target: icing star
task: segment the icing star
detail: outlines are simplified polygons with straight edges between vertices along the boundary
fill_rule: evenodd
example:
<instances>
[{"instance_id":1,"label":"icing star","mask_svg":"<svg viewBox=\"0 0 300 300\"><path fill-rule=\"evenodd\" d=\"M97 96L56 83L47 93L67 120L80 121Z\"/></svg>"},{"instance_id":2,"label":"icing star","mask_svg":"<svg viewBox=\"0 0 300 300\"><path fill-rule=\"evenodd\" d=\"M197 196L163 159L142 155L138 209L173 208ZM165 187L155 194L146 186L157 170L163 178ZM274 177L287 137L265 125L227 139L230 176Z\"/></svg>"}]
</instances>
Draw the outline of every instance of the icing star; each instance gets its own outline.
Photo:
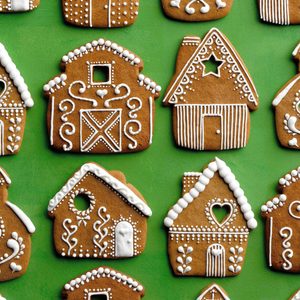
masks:
<instances>
[{"instance_id":1,"label":"icing star","mask_svg":"<svg viewBox=\"0 0 300 300\"><path fill-rule=\"evenodd\" d=\"M218 77L222 76L220 74L221 67L223 66L224 62L223 60L217 58L213 52L207 59L201 61L201 63L203 66L203 70L202 77L209 76L207 75L212 75Z\"/></svg>"}]
</instances>

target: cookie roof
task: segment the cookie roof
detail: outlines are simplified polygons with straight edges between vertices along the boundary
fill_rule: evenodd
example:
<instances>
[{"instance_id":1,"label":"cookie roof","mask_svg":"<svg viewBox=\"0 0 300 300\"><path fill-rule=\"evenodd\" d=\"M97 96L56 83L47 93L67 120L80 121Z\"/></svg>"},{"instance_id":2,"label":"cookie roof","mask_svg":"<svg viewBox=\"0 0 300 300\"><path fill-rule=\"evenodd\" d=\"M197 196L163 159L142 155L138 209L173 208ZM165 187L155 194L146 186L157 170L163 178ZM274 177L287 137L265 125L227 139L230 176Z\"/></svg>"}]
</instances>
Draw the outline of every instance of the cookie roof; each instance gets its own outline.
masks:
<instances>
[{"instance_id":1,"label":"cookie roof","mask_svg":"<svg viewBox=\"0 0 300 300\"><path fill-rule=\"evenodd\" d=\"M76 172L72 178L68 180L67 184L50 200L48 207L48 212L52 211L75 186L89 171L101 179L113 189L125 198L129 203L137 208L141 212L146 216L151 216L152 212L149 206L138 196L126 185L114 177L108 172L104 169L98 165L94 163L87 163L82 166L78 172Z\"/></svg>"},{"instance_id":2,"label":"cookie roof","mask_svg":"<svg viewBox=\"0 0 300 300\"><path fill-rule=\"evenodd\" d=\"M207 299L203 297L206 297L208 293L209 293L213 290L217 290L221 296L222 296L224 300L230 300L226 293L223 290L220 286L214 283L214 284L209 285L201 294L196 300L203 300Z\"/></svg>"},{"instance_id":3,"label":"cookie roof","mask_svg":"<svg viewBox=\"0 0 300 300\"><path fill-rule=\"evenodd\" d=\"M199 179L192 189L181 198L177 202L169 211L164 221L165 227L171 227L174 222L185 208L204 191L206 187L210 182L217 170L220 176L229 187L232 192L236 198L239 205L246 221L249 229L255 229L257 226L257 222L254 217L254 214L248 201L244 194L244 191L240 188L240 184L236 179L230 168L227 166L225 162L220 159L216 157L214 161L210 163L200 176Z\"/></svg>"},{"instance_id":4,"label":"cookie roof","mask_svg":"<svg viewBox=\"0 0 300 300\"><path fill-rule=\"evenodd\" d=\"M231 44L225 36L216 28L212 28L205 36L201 43L199 37L186 37L183 42L188 44L191 43L198 46L188 59L186 63L174 82L173 85L168 88L168 92L164 98L163 102L171 104L177 104L179 101L176 95L177 91L182 92L183 88L186 84L186 80L185 75L190 74L190 70L194 69L194 64L198 64L201 60L200 56L204 54L203 53L205 47L211 45L212 41L212 37L216 37L221 44L219 46L224 48L229 54L230 62L238 62L241 65L239 66L235 63L233 70L236 79L239 83L239 87L236 91L245 95L246 100L255 106L258 106L258 97L256 89L252 80L243 62ZM230 51L234 53L230 55Z\"/></svg>"},{"instance_id":5,"label":"cookie roof","mask_svg":"<svg viewBox=\"0 0 300 300\"><path fill-rule=\"evenodd\" d=\"M5 170L0 167L0 173L3 178L8 185L12 184L11 183L11 180Z\"/></svg>"},{"instance_id":6,"label":"cookie roof","mask_svg":"<svg viewBox=\"0 0 300 300\"><path fill-rule=\"evenodd\" d=\"M27 107L32 107L34 104L33 100L26 84L23 78L8 53L3 44L0 43L0 62L1 66L5 69L8 74L14 85L17 89L20 95L22 100Z\"/></svg>"},{"instance_id":7,"label":"cookie roof","mask_svg":"<svg viewBox=\"0 0 300 300\"><path fill-rule=\"evenodd\" d=\"M106 267L103 266L88 272L75 279L72 280L63 287L67 291L73 291L81 287L87 282L88 282L99 279L100 278L109 278L118 282L122 285L125 285L130 288L134 291L143 294L144 289L143 286L132 278L125 275L117 271L110 268Z\"/></svg>"}]
</instances>

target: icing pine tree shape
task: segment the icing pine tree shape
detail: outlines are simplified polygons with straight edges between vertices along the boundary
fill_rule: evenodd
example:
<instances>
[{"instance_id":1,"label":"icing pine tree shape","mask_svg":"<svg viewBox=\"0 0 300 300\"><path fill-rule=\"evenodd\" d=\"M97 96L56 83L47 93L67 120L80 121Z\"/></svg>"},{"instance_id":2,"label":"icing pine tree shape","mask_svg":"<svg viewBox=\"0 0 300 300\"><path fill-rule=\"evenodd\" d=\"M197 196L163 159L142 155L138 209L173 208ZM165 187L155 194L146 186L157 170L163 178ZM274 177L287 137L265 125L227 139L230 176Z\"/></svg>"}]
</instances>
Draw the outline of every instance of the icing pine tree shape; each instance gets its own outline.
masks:
<instances>
[{"instance_id":1,"label":"icing pine tree shape","mask_svg":"<svg viewBox=\"0 0 300 300\"><path fill-rule=\"evenodd\" d=\"M283 88L278 92L272 104L273 104L275 111L276 128L277 134L280 144L284 147L295 149L299 149L300 143L300 127L299 123L300 115L300 72L285 84ZM293 52L293 57L299 66L300 52L300 43Z\"/></svg>"},{"instance_id":2,"label":"icing pine tree shape","mask_svg":"<svg viewBox=\"0 0 300 300\"><path fill-rule=\"evenodd\" d=\"M219 19L225 17L230 11L234 0L162 0L163 9L166 15L171 18L184 21L206 21Z\"/></svg>"},{"instance_id":3,"label":"icing pine tree shape","mask_svg":"<svg viewBox=\"0 0 300 300\"><path fill-rule=\"evenodd\" d=\"M0 3L0 13L23 12L30 11L38 7L40 0L1 0Z\"/></svg>"},{"instance_id":4,"label":"icing pine tree shape","mask_svg":"<svg viewBox=\"0 0 300 300\"><path fill-rule=\"evenodd\" d=\"M88 272L71 281L65 285L62 293L63 299L70 300L87 299L116 300L140 300L144 295L144 290L143 286L132 278L108 267L103 266Z\"/></svg>"},{"instance_id":5,"label":"icing pine tree shape","mask_svg":"<svg viewBox=\"0 0 300 300\"><path fill-rule=\"evenodd\" d=\"M228 40L219 30L214 28L206 35L202 41L197 37L185 37L179 50L175 74L166 92L164 104L173 108L173 133L178 146L194 150L220 150L233 149L245 147L248 141L250 130L250 112L258 109L258 97L255 87L243 62Z\"/></svg>"},{"instance_id":6,"label":"icing pine tree shape","mask_svg":"<svg viewBox=\"0 0 300 300\"><path fill-rule=\"evenodd\" d=\"M294 295L289 298L289 300L300 300L300 290L298 290Z\"/></svg>"},{"instance_id":7,"label":"icing pine tree shape","mask_svg":"<svg viewBox=\"0 0 300 300\"><path fill-rule=\"evenodd\" d=\"M1 43L0 46L0 156L15 154L19 152L23 138L26 119L26 109L33 106L33 101L24 80L20 74L5 48Z\"/></svg>"},{"instance_id":8,"label":"icing pine tree shape","mask_svg":"<svg viewBox=\"0 0 300 300\"><path fill-rule=\"evenodd\" d=\"M246 197L234 175L224 161L217 158L201 173L192 172L184 174L182 196L177 202L169 211L164 223L168 230L168 248L169 258L174 274L178 276L226 277L238 275L241 272L247 248L249 232L257 226L256 220ZM217 215L219 211L222 215Z\"/></svg>"},{"instance_id":9,"label":"icing pine tree shape","mask_svg":"<svg viewBox=\"0 0 300 300\"><path fill-rule=\"evenodd\" d=\"M270 0L258 0L259 3L260 17L263 21L275 24L281 25L300 24L300 8L298 0L280 0L276 1Z\"/></svg>"},{"instance_id":10,"label":"icing pine tree shape","mask_svg":"<svg viewBox=\"0 0 300 300\"><path fill-rule=\"evenodd\" d=\"M68 0L62 0L63 11L66 22L76 26L89 27L100 27L104 28L121 27L132 25L135 21L138 15L139 7L139 0Z\"/></svg>"},{"instance_id":11,"label":"icing pine tree shape","mask_svg":"<svg viewBox=\"0 0 300 300\"><path fill-rule=\"evenodd\" d=\"M48 210L49 216L54 219L54 227L53 234L56 251L61 255L65 257L92 258L116 258L133 257L142 253L145 247L147 234L147 218L151 216L152 212L139 192L131 185L127 183L124 174L118 171L107 171L95 163L88 163L83 165L49 203ZM88 205L84 210L77 206L78 197L83 197Z\"/></svg>"},{"instance_id":12,"label":"icing pine tree shape","mask_svg":"<svg viewBox=\"0 0 300 300\"><path fill-rule=\"evenodd\" d=\"M48 112L48 125L51 145L57 150L70 152L103 153L137 152L148 148L152 143L155 108L155 99L159 97L161 87L140 72L143 68L143 61L134 54L113 42L100 39L74 50L62 58L62 65L63 73L56 77L44 86L45 95L49 99Z\"/></svg>"},{"instance_id":13,"label":"icing pine tree shape","mask_svg":"<svg viewBox=\"0 0 300 300\"><path fill-rule=\"evenodd\" d=\"M5 281L17 278L25 273L30 260L31 246L31 234L35 232L35 227L30 220L21 209L7 200L8 196L8 188L11 183L10 179L4 170L0 168L0 243L0 281Z\"/></svg>"},{"instance_id":14,"label":"icing pine tree shape","mask_svg":"<svg viewBox=\"0 0 300 300\"><path fill-rule=\"evenodd\" d=\"M278 271L294 273L300 273L300 250L298 242L300 238L300 203L299 199L300 187L300 167L287 174L279 180L278 189L279 194L262 206L261 210L262 216L265 219L266 247L267 258L269 267Z\"/></svg>"},{"instance_id":15,"label":"icing pine tree shape","mask_svg":"<svg viewBox=\"0 0 300 300\"><path fill-rule=\"evenodd\" d=\"M203 290L201 294L196 300L230 300L230 299L226 293L221 287L214 283L210 285Z\"/></svg>"}]
</instances>

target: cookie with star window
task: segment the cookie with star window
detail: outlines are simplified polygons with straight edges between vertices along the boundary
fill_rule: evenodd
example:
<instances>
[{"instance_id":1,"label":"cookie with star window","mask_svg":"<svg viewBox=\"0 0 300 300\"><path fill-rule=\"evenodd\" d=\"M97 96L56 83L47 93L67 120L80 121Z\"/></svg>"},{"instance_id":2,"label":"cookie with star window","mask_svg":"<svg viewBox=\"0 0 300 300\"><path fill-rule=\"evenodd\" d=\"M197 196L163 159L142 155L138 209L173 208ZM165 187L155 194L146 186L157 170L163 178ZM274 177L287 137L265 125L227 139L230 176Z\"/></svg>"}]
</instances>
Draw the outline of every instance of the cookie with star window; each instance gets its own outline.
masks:
<instances>
[{"instance_id":1,"label":"cookie with star window","mask_svg":"<svg viewBox=\"0 0 300 300\"><path fill-rule=\"evenodd\" d=\"M258 95L254 84L244 63L237 52L227 38L217 29L213 27L202 40L198 37L184 37L179 50L175 73L165 94L164 105L172 107L173 115L173 131L176 143L180 147L196 150L225 150L245 147L249 139L250 127L250 112L258 109Z\"/></svg>"}]
</instances>

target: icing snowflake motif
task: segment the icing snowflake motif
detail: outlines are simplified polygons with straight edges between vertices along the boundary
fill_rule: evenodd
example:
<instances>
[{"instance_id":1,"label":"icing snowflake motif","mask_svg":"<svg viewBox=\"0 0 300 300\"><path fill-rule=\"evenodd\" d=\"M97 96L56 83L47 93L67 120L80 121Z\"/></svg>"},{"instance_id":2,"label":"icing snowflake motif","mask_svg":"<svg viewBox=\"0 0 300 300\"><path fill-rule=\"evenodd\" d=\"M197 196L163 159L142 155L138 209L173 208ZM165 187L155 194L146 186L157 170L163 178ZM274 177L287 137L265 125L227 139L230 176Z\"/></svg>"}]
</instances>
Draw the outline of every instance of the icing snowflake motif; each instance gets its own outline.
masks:
<instances>
[{"instance_id":1,"label":"icing snowflake motif","mask_svg":"<svg viewBox=\"0 0 300 300\"><path fill-rule=\"evenodd\" d=\"M176 270L182 274L185 274L191 271L192 269L192 267L188 264L191 264L192 260L193 260L191 256L190 256L193 251L193 247L191 247L186 244L182 245L184 246L179 246L177 250L177 251L179 254L179 255L176 259L176 260L179 265Z\"/></svg>"},{"instance_id":2,"label":"icing snowflake motif","mask_svg":"<svg viewBox=\"0 0 300 300\"><path fill-rule=\"evenodd\" d=\"M238 273L240 272L242 268L241 267L239 264L243 262L243 256L240 255L243 254L244 250L242 247L237 246L235 247L231 247L230 249L230 253L232 254L229 258L229 263L230 261L231 265L229 265L229 271L233 273Z\"/></svg>"}]
</instances>

